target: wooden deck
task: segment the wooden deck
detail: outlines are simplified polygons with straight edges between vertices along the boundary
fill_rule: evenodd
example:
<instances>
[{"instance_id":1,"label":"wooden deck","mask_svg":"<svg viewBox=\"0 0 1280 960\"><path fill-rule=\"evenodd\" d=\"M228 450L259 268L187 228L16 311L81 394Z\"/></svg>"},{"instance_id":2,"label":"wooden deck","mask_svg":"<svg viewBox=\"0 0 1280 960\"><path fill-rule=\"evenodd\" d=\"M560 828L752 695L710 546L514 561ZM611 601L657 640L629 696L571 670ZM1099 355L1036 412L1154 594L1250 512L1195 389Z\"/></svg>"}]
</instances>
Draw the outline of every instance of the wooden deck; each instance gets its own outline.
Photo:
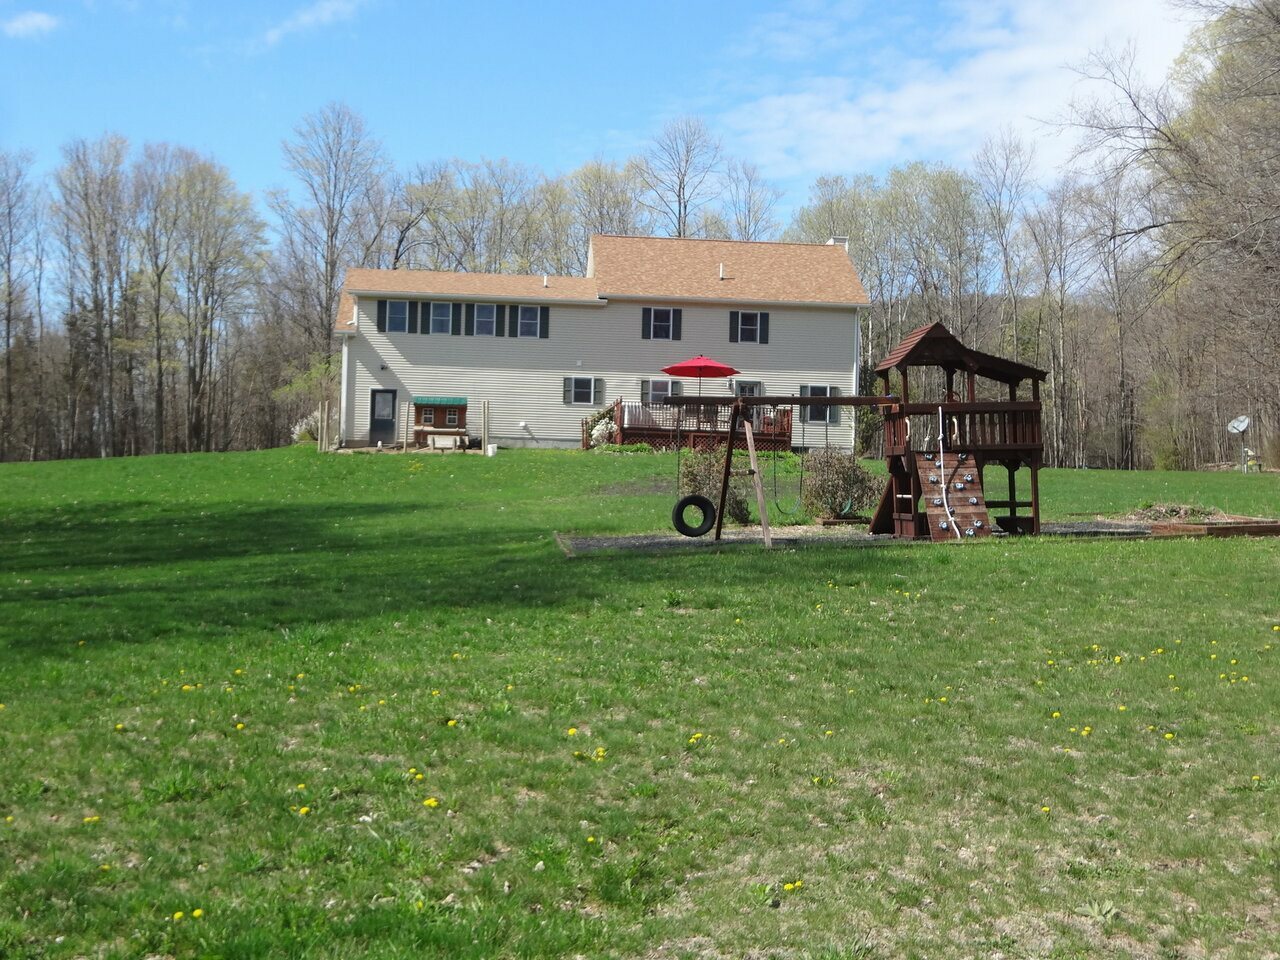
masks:
<instances>
[{"instance_id":1,"label":"wooden deck","mask_svg":"<svg viewBox=\"0 0 1280 960\"><path fill-rule=\"evenodd\" d=\"M723 403L710 402L703 404L693 403L679 407L660 404L625 402L619 399L613 404L615 424L619 430L615 442L622 444L646 443L656 450L673 450L677 448L700 450L724 449L729 431L731 408ZM758 408L751 413L757 451L787 451L791 449L792 431L792 413L790 408ZM745 438L740 430L735 445L735 449L746 449ZM583 426L583 448L590 446L585 420Z\"/></svg>"}]
</instances>

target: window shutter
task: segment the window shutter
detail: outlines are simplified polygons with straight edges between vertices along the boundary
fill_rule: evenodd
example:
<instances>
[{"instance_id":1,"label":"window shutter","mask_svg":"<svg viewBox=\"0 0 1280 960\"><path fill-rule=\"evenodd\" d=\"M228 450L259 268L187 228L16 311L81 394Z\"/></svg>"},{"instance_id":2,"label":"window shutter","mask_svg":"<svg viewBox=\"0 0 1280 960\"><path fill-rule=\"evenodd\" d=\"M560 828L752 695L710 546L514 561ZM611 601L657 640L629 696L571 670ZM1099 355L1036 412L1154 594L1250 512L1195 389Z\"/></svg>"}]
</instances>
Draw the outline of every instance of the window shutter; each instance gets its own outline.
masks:
<instances>
[{"instance_id":1,"label":"window shutter","mask_svg":"<svg viewBox=\"0 0 1280 960\"><path fill-rule=\"evenodd\" d=\"M378 299L376 306L376 330L380 333L385 333L387 325L387 301L384 299Z\"/></svg>"},{"instance_id":2,"label":"window shutter","mask_svg":"<svg viewBox=\"0 0 1280 960\"><path fill-rule=\"evenodd\" d=\"M468 302L465 306L464 334L467 336L474 336L475 322L475 304Z\"/></svg>"},{"instance_id":3,"label":"window shutter","mask_svg":"<svg viewBox=\"0 0 1280 960\"><path fill-rule=\"evenodd\" d=\"M462 324L463 304L456 302L451 304L451 334L455 336L462 335Z\"/></svg>"},{"instance_id":4,"label":"window shutter","mask_svg":"<svg viewBox=\"0 0 1280 960\"><path fill-rule=\"evenodd\" d=\"M414 334L418 333L419 313L419 303L416 301L409 301L407 308L407 333Z\"/></svg>"},{"instance_id":5,"label":"window shutter","mask_svg":"<svg viewBox=\"0 0 1280 960\"><path fill-rule=\"evenodd\" d=\"M761 344L769 344L769 315L766 311L759 313L759 333L758 342Z\"/></svg>"},{"instance_id":6,"label":"window shutter","mask_svg":"<svg viewBox=\"0 0 1280 960\"><path fill-rule=\"evenodd\" d=\"M682 310L678 308L672 310L672 315L671 338L676 341L681 340L682 324Z\"/></svg>"},{"instance_id":7,"label":"window shutter","mask_svg":"<svg viewBox=\"0 0 1280 960\"><path fill-rule=\"evenodd\" d=\"M841 408L838 406L829 406L827 421L830 424L837 424L841 422ZM828 387L828 395L831 397L839 397L841 394L840 388L835 386Z\"/></svg>"},{"instance_id":8,"label":"window shutter","mask_svg":"<svg viewBox=\"0 0 1280 960\"><path fill-rule=\"evenodd\" d=\"M509 313L509 317L508 336L514 338L518 336L518 319L520 311L519 305L512 304L510 308Z\"/></svg>"},{"instance_id":9,"label":"window shutter","mask_svg":"<svg viewBox=\"0 0 1280 960\"><path fill-rule=\"evenodd\" d=\"M571 404L573 400L573 378L566 376L563 380L563 400L564 404Z\"/></svg>"},{"instance_id":10,"label":"window shutter","mask_svg":"<svg viewBox=\"0 0 1280 960\"><path fill-rule=\"evenodd\" d=\"M652 321L652 308L646 307L642 309L642 339L646 340L651 339Z\"/></svg>"},{"instance_id":11,"label":"window shutter","mask_svg":"<svg viewBox=\"0 0 1280 960\"><path fill-rule=\"evenodd\" d=\"M641 379L641 401L648 404L651 400L651 381L647 379Z\"/></svg>"},{"instance_id":12,"label":"window shutter","mask_svg":"<svg viewBox=\"0 0 1280 960\"><path fill-rule=\"evenodd\" d=\"M540 307L539 339L549 339L549 325L550 307L545 305Z\"/></svg>"},{"instance_id":13,"label":"window shutter","mask_svg":"<svg viewBox=\"0 0 1280 960\"><path fill-rule=\"evenodd\" d=\"M495 336L500 337L505 336L506 312L506 305L498 304L495 309L495 319L494 332Z\"/></svg>"},{"instance_id":14,"label":"window shutter","mask_svg":"<svg viewBox=\"0 0 1280 960\"><path fill-rule=\"evenodd\" d=\"M601 378L595 378L593 381L593 403L598 405L604 403L605 381Z\"/></svg>"},{"instance_id":15,"label":"window shutter","mask_svg":"<svg viewBox=\"0 0 1280 960\"><path fill-rule=\"evenodd\" d=\"M683 395L683 386L681 381L673 380L670 387L670 394L674 396L679 396Z\"/></svg>"},{"instance_id":16,"label":"window shutter","mask_svg":"<svg viewBox=\"0 0 1280 960\"><path fill-rule=\"evenodd\" d=\"M739 342L739 311L730 311L730 325L729 342L734 343Z\"/></svg>"}]
</instances>

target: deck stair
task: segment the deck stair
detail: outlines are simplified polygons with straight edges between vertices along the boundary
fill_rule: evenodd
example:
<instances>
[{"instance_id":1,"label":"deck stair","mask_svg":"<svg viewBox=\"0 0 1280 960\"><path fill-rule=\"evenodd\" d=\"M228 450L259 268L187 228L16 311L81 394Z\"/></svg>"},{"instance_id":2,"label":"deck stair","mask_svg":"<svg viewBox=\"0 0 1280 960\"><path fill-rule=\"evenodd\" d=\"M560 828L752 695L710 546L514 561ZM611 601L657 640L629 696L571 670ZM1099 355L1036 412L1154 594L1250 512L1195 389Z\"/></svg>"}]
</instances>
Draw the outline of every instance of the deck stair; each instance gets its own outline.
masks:
<instances>
[{"instance_id":1,"label":"deck stair","mask_svg":"<svg viewBox=\"0 0 1280 960\"><path fill-rule=\"evenodd\" d=\"M915 452L916 469L922 494L921 500L927 520L931 539L936 542L955 540L957 528L961 539L991 536L991 527L979 473L972 458L963 453L945 452L941 454Z\"/></svg>"}]
</instances>

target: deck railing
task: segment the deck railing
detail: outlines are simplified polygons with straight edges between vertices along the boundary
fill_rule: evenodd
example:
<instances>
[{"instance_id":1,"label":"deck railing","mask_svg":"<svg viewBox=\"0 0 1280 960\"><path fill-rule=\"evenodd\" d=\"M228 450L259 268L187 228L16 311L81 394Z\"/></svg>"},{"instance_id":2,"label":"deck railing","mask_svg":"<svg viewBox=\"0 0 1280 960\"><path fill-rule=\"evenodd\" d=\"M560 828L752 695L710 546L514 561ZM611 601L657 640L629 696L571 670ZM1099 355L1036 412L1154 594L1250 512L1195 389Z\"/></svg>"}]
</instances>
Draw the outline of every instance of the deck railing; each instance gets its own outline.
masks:
<instances>
[{"instance_id":1,"label":"deck railing","mask_svg":"<svg viewBox=\"0 0 1280 960\"><path fill-rule=\"evenodd\" d=\"M673 450L678 446L695 449L713 449L724 444L730 426L731 410L729 406L713 404L693 404L677 407L658 404L616 400L613 406L615 423L617 427L615 442L623 444L646 443L658 450ZM761 407L751 411L751 419L757 448L761 450L790 450L792 430L792 411L788 408ZM590 443L584 420L583 433L584 448ZM737 446L745 446L744 434L739 430Z\"/></svg>"}]
</instances>

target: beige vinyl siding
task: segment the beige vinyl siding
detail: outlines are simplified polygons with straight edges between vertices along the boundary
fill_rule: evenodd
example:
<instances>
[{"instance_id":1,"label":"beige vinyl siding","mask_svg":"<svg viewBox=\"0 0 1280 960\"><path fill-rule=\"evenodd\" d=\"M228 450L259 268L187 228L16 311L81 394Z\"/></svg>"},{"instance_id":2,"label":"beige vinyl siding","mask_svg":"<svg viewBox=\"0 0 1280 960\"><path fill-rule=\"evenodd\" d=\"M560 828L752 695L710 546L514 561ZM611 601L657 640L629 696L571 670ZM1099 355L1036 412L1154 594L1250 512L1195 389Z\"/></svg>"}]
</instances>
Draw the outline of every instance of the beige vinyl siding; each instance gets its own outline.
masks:
<instances>
[{"instance_id":1,"label":"beige vinyl siding","mask_svg":"<svg viewBox=\"0 0 1280 960\"><path fill-rule=\"evenodd\" d=\"M858 326L854 310L770 307L770 343L729 343L729 305L673 304L683 309L681 341L645 340L641 338L641 308L647 303L615 300L603 307L551 304L548 339L412 334L379 334L376 330L376 299L358 299L358 331L349 343L348 446L365 446L368 441L371 390L397 389L397 428L403 437L405 406L414 395L466 396L469 401L468 425L472 436L480 436L480 401L490 400L490 440L505 445L578 445L581 421L599 407L563 404L563 377L604 378L606 398L639 401L642 379L662 378L661 367L702 353L740 369L740 379L761 381L767 393L797 395L802 384L831 384L847 395L854 393ZM848 446L852 440L852 418L847 410L840 424L830 426L830 442ZM726 380L705 380L702 385L703 395L728 394ZM807 425L808 443L824 443L822 425ZM698 381L685 379L685 395L698 393Z\"/></svg>"}]
</instances>

